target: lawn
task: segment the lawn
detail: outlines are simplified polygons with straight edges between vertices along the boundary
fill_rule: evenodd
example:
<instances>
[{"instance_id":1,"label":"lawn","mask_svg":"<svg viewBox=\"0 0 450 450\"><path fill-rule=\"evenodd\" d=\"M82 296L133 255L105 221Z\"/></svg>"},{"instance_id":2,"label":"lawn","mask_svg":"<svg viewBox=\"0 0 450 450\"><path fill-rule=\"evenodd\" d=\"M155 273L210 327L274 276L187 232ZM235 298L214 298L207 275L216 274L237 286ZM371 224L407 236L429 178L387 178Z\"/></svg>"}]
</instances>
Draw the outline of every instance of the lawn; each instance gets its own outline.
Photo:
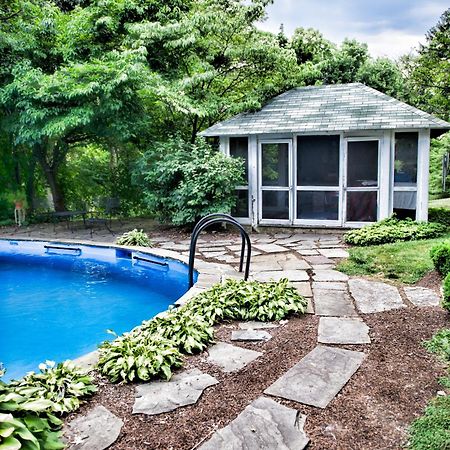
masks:
<instances>
[{"instance_id":1,"label":"lawn","mask_svg":"<svg viewBox=\"0 0 450 450\"><path fill-rule=\"evenodd\" d=\"M444 198L440 199L430 200L429 205L430 208L443 208L450 209L450 198Z\"/></svg>"},{"instance_id":2,"label":"lawn","mask_svg":"<svg viewBox=\"0 0 450 450\"><path fill-rule=\"evenodd\" d=\"M450 233L439 238L426 240L399 242L395 243L364 247L354 247L349 250L350 258L338 264L338 270L350 275L373 275L385 278L394 279L407 284L414 284L434 268L430 256L430 249L436 244L445 240L450 239Z\"/></svg>"}]
</instances>

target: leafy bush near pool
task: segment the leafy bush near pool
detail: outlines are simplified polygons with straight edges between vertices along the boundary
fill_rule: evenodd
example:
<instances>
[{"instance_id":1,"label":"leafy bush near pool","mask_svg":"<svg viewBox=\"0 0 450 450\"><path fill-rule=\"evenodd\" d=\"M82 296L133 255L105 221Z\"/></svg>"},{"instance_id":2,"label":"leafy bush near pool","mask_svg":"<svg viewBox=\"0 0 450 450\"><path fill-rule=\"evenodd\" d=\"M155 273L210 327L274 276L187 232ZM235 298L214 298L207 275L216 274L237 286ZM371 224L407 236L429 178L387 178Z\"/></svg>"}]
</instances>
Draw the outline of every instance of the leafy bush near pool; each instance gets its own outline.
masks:
<instances>
[{"instance_id":1,"label":"leafy bush near pool","mask_svg":"<svg viewBox=\"0 0 450 450\"><path fill-rule=\"evenodd\" d=\"M62 421L55 414L71 411L79 407L81 397L92 394L95 390L92 378L69 362L59 364L55 367L53 363L41 364L41 374L30 373L23 380L13 381L8 384L0 381L0 449L24 449L31 450L50 449L54 450L65 448L65 444L61 440ZM1 370L0 377L5 373Z\"/></svg>"},{"instance_id":2,"label":"leafy bush near pool","mask_svg":"<svg viewBox=\"0 0 450 450\"><path fill-rule=\"evenodd\" d=\"M443 275L447 275L450 271L450 242L443 242L432 247L430 254L432 260L435 268L439 273Z\"/></svg>"},{"instance_id":3,"label":"leafy bush near pool","mask_svg":"<svg viewBox=\"0 0 450 450\"><path fill-rule=\"evenodd\" d=\"M149 210L153 212L160 221L180 225L194 224L198 219L210 213L225 212L230 211L236 204L235 186L243 184L244 165L242 159L230 158L219 152L214 150L202 139L198 139L195 144L188 143L179 138L173 138L162 142L157 142L144 154L135 173L136 182L141 185Z\"/></svg>"},{"instance_id":4,"label":"leafy bush near pool","mask_svg":"<svg viewBox=\"0 0 450 450\"><path fill-rule=\"evenodd\" d=\"M446 208L429 208L428 217L429 222L432 222L439 223L446 226L448 229L450 226L450 210Z\"/></svg>"},{"instance_id":5,"label":"leafy bush near pool","mask_svg":"<svg viewBox=\"0 0 450 450\"><path fill-rule=\"evenodd\" d=\"M151 247L151 242L147 234L142 230L135 229L125 233L116 240L117 245L131 246Z\"/></svg>"},{"instance_id":6,"label":"leafy bush near pool","mask_svg":"<svg viewBox=\"0 0 450 450\"><path fill-rule=\"evenodd\" d=\"M182 366L182 353L190 354L197 351L202 351L214 338L213 325L223 320L279 320L292 313L305 313L307 302L285 279L278 282L264 283L228 280L223 284L218 284L190 300L186 305L172 310L162 317L158 317L146 322L111 342L105 342L100 349L98 369L113 382L121 381L125 382L139 379L144 381L157 377L171 379L172 369Z\"/></svg>"},{"instance_id":7,"label":"leafy bush near pool","mask_svg":"<svg viewBox=\"0 0 450 450\"><path fill-rule=\"evenodd\" d=\"M400 241L404 241L434 238L440 236L446 232L446 226L438 223L417 222L410 219L400 220L392 217L359 229L352 230L344 234L344 239L347 243L358 246L375 245Z\"/></svg>"}]
</instances>

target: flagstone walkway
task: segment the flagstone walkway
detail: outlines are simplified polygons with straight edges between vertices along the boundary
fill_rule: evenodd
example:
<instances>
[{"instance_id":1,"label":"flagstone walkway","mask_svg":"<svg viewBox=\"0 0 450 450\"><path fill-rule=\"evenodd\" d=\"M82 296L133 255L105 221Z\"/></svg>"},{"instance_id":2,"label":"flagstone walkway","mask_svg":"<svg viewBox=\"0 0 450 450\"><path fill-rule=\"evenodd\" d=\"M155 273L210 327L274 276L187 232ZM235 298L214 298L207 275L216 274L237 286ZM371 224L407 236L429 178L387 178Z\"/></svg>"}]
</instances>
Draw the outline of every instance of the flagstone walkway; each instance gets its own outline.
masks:
<instances>
[{"instance_id":1,"label":"flagstone walkway","mask_svg":"<svg viewBox=\"0 0 450 450\"><path fill-rule=\"evenodd\" d=\"M317 346L264 391L231 422L211 435L209 440L197 444L203 450L224 448L243 449L278 448L287 450L305 448L309 441L303 429L307 417L280 403L279 398L324 409L351 379L370 351L370 330L360 315L402 308L437 306L440 300L435 292L425 288L398 287L382 282L350 277L335 270L336 261L348 255L340 236L327 234L297 233L287 232L272 234L251 234L252 248L251 278L263 282L288 278L300 294L309 299L308 313L320 316ZM198 370L186 370L175 375L169 383L156 381L137 387L133 414L153 415L173 410L197 402L205 389L213 389L219 380ZM237 272L241 246L237 235L211 241L209 236L202 235L198 242L198 258L210 263L209 269L202 272L195 287L178 301L181 305L194 295L225 279L243 277ZM204 359L225 373L237 373L265 352L253 351L239 347L238 341L266 342L272 337L271 330L279 324L239 323L239 329L232 332L232 343L218 342L206 351ZM78 418L68 425L67 434L72 449L101 450L108 447L120 433L121 419L114 417L112 421L114 425L110 433L104 426L104 420L113 414L97 407L84 417ZM155 243L157 248L176 252L184 257L188 254L189 240L167 241L161 238ZM357 350L348 350L351 345L358 345Z\"/></svg>"}]
</instances>

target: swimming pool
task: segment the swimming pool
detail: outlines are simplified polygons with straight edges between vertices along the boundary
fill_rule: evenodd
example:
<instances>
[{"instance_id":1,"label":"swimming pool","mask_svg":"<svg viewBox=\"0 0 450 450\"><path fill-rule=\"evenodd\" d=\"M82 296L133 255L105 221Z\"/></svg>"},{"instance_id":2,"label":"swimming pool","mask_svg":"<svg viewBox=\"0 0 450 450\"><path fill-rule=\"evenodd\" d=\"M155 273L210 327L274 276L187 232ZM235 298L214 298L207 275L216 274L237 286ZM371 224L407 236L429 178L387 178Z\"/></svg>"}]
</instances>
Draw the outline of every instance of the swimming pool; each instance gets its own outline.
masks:
<instances>
[{"instance_id":1,"label":"swimming pool","mask_svg":"<svg viewBox=\"0 0 450 450\"><path fill-rule=\"evenodd\" d=\"M46 360L62 361L66 359L74 359L96 349L98 344L113 337L105 331L111 329L120 334L163 311L186 292L188 288L187 266L179 261L126 249L39 241L0 240L0 361L7 369L5 380L21 377L30 370L37 371L38 364Z\"/></svg>"}]
</instances>

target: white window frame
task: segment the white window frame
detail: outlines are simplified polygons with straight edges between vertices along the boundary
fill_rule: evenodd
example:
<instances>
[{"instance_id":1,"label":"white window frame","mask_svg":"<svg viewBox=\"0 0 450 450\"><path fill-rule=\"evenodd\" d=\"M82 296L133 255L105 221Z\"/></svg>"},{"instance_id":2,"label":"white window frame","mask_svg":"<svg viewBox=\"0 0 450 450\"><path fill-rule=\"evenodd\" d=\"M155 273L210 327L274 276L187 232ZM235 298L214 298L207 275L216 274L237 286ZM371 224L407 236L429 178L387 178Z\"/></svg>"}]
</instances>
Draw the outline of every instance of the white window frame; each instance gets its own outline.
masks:
<instances>
[{"instance_id":1,"label":"white window frame","mask_svg":"<svg viewBox=\"0 0 450 450\"><path fill-rule=\"evenodd\" d=\"M258 142L258 187L257 193L258 209L258 223L262 225L293 225L294 212L293 189L293 139L260 139ZM274 186L262 186L262 144L282 144L284 143L288 144L288 187ZM288 198L289 204L288 209L289 219L263 219L262 214L262 197L263 191L275 191L288 192Z\"/></svg>"}]
</instances>

